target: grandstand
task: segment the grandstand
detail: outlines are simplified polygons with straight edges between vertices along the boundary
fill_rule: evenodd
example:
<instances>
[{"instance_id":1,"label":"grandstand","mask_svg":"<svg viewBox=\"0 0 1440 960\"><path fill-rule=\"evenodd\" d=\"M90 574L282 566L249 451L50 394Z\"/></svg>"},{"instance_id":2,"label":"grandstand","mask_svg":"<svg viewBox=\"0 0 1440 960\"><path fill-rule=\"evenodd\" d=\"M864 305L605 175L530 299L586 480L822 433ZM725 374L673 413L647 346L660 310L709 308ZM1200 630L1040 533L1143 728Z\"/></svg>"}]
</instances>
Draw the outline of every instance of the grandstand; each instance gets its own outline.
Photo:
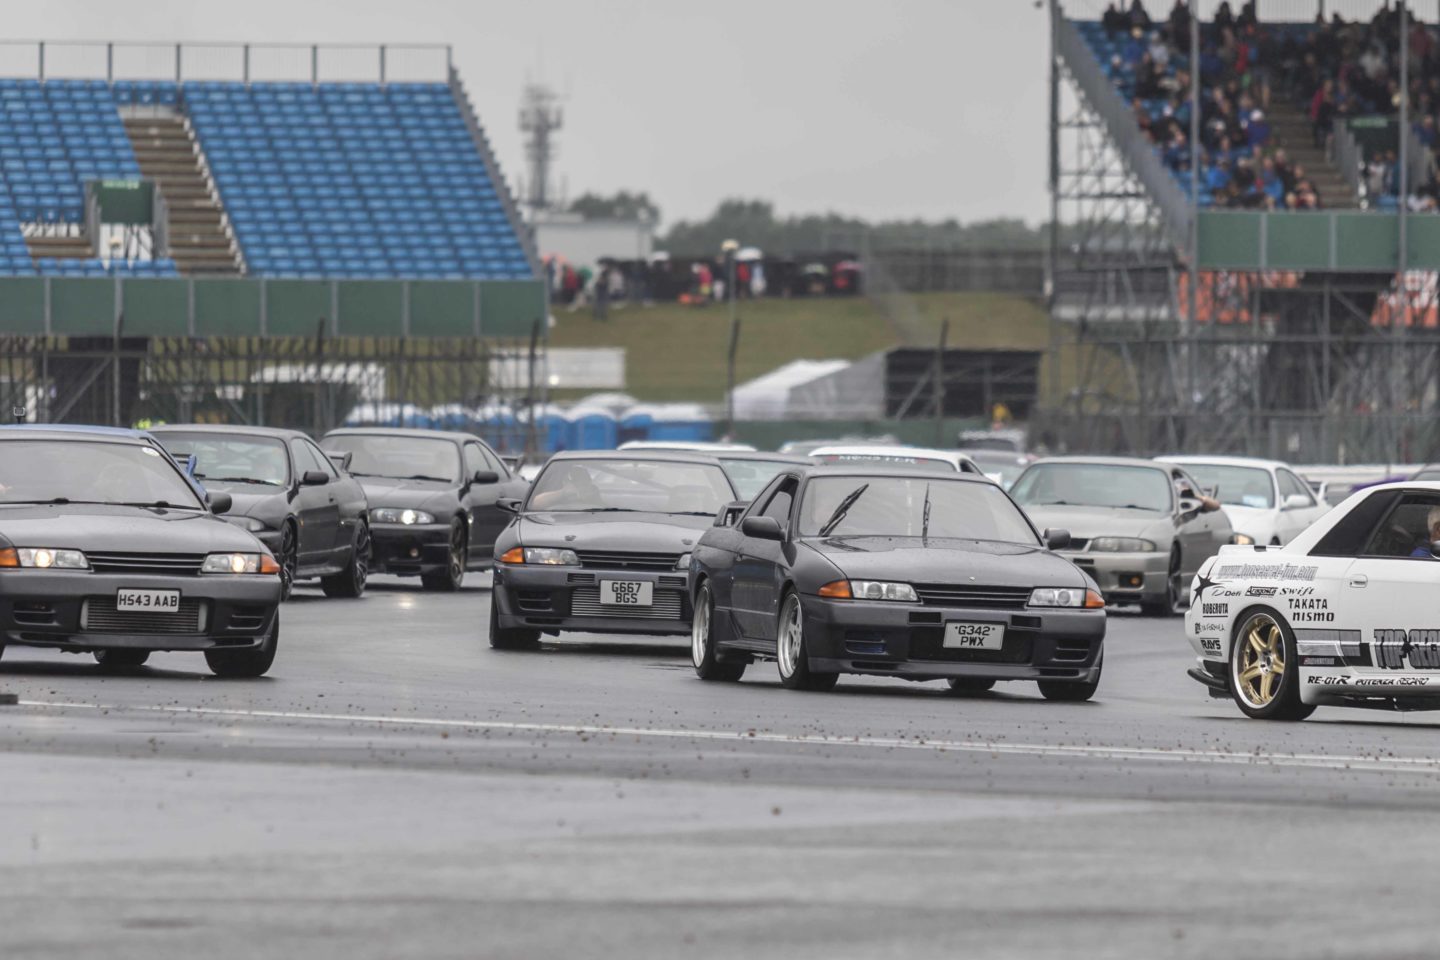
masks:
<instances>
[{"instance_id":1,"label":"grandstand","mask_svg":"<svg viewBox=\"0 0 1440 960\"><path fill-rule=\"evenodd\" d=\"M1295 460L1430 459L1440 447L1434 384L1440 375L1440 341L1434 328L1434 271L1440 268L1440 217L1420 213L1420 156L1405 117L1385 117L1390 101L1357 90L1333 125L1310 122L1311 91L1291 68L1316 37L1315 4L1277 0L1259 3L1259 23L1216 25L1217 0L1191 4L1202 19L1200 31L1178 31L1165 22L1172 5L1151 3L1156 22L1138 28L1104 19L1128 16L1129 2L1110 14L1101 0L1052 1L1051 185L1053 220L1073 224L1078 241L1067 251L1052 243L1050 274L1055 357L1065 347L1081 366L1068 378L1078 384L1044 426L1054 440L1085 449L1153 454L1183 448L1279 456ZM1379 4L1365 0L1331 0L1325 12L1359 24L1378 57L1388 35L1372 21ZM1380 191L1362 180L1362 161L1378 147L1395 150L1401 158ZM1404 76L1409 45L1396 43L1401 24L1392 21L1387 55L1393 75ZM1284 185L1272 182L1275 164L1297 166L1303 156L1303 174ZM1273 59L1236 77L1234 63L1265 54ZM1322 58L1315 83L1335 66ZM1189 82L1194 64L1202 82Z\"/></svg>"},{"instance_id":2,"label":"grandstand","mask_svg":"<svg viewBox=\"0 0 1440 960\"><path fill-rule=\"evenodd\" d=\"M115 44L29 44L0 42L0 338L0 393L38 419L84 419L118 423L189 416L278 423L263 397L270 367L320 371L324 364L384 372L388 402L467 402L528 389L528 384L493 382L493 371L523 367L494 363L497 340L529 338L546 313L535 250L446 46L377 47ZM336 385L317 384L314 402L289 416L295 426L324 430L346 414L319 395Z\"/></svg>"}]
</instances>

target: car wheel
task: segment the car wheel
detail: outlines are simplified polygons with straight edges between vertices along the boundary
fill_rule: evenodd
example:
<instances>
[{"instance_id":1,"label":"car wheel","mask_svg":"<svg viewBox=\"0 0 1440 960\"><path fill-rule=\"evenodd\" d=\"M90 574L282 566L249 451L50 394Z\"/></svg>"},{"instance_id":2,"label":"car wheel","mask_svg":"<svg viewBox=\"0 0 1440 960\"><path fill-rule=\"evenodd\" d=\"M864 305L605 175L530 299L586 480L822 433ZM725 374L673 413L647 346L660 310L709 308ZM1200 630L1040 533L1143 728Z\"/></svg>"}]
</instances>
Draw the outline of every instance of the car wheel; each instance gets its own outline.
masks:
<instances>
[{"instance_id":1,"label":"car wheel","mask_svg":"<svg viewBox=\"0 0 1440 960\"><path fill-rule=\"evenodd\" d=\"M534 649L539 646L540 630L517 628L501 629L499 625L498 606L492 593L489 623L489 643L492 648L505 650Z\"/></svg>"},{"instance_id":2,"label":"car wheel","mask_svg":"<svg viewBox=\"0 0 1440 960\"><path fill-rule=\"evenodd\" d=\"M808 649L805 641L803 609L798 594L791 590L785 596L777 624L777 664L781 682L785 688L795 690L824 691L832 689L838 681L838 673L817 673L810 670Z\"/></svg>"},{"instance_id":3,"label":"car wheel","mask_svg":"<svg viewBox=\"0 0 1440 960\"><path fill-rule=\"evenodd\" d=\"M339 573L322 578L322 589L327 597L338 598L357 598L363 595L368 578L368 569L371 546L368 525L362 520L359 525L351 555L346 568Z\"/></svg>"},{"instance_id":4,"label":"car wheel","mask_svg":"<svg viewBox=\"0 0 1440 960\"><path fill-rule=\"evenodd\" d=\"M1038 681L1039 692L1047 700L1066 702L1082 702L1090 700L1096 693L1099 685L1103 668L1103 650L1096 666L1096 673L1093 680L1085 682L1050 680Z\"/></svg>"},{"instance_id":5,"label":"car wheel","mask_svg":"<svg viewBox=\"0 0 1440 960\"><path fill-rule=\"evenodd\" d=\"M692 661L698 677L705 681L733 682L740 680L746 668L745 662L723 662L716 659L716 643L713 630L714 610L713 596L708 584L702 584L696 595L692 626Z\"/></svg>"},{"instance_id":6,"label":"car wheel","mask_svg":"<svg viewBox=\"0 0 1440 960\"><path fill-rule=\"evenodd\" d=\"M1181 572L1181 559L1178 551L1172 550L1165 586L1165 592L1161 597L1141 602L1142 612L1148 616L1169 617L1177 615L1180 609L1180 598L1183 592L1183 586Z\"/></svg>"},{"instance_id":7,"label":"car wheel","mask_svg":"<svg viewBox=\"0 0 1440 960\"><path fill-rule=\"evenodd\" d=\"M294 524L288 521L282 525L282 535L278 560L281 568L282 600L287 600L291 595L298 571L298 536Z\"/></svg>"},{"instance_id":8,"label":"car wheel","mask_svg":"<svg viewBox=\"0 0 1440 960\"><path fill-rule=\"evenodd\" d=\"M259 648L244 650L209 650L205 652L206 662L215 675L224 678L257 678L264 675L271 668L277 652L279 635L279 617L277 611L271 632Z\"/></svg>"},{"instance_id":9,"label":"car wheel","mask_svg":"<svg viewBox=\"0 0 1440 960\"><path fill-rule=\"evenodd\" d=\"M422 575L422 584L425 589L442 592L454 592L459 590L463 583L465 573L467 550L467 539L465 527L460 519L452 521L445 570L435 573Z\"/></svg>"},{"instance_id":10,"label":"car wheel","mask_svg":"<svg viewBox=\"0 0 1440 960\"><path fill-rule=\"evenodd\" d=\"M949 692L958 696L972 695L989 691L995 686L996 680L986 678L961 677L948 679Z\"/></svg>"},{"instance_id":11,"label":"car wheel","mask_svg":"<svg viewBox=\"0 0 1440 960\"><path fill-rule=\"evenodd\" d=\"M1230 654L1230 687L1233 699L1247 716L1258 719L1297 721L1308 717L1316 707L1301 702L1296 647L1291 630L1271 611L1263 608L1249 611L1233 635Z\"/></svg>"},{"instance_id":12,"label":"car wheel","mask_svg":"<svg viewBox=\"0 0 1440 960\"><path fill-rule=\"evenodd\" d=\"M151 651L130 649L113 649L95 650L94 655L98 665L107 670L119 670L137 668L147 663Z\"/></svg>"}]
</instances>

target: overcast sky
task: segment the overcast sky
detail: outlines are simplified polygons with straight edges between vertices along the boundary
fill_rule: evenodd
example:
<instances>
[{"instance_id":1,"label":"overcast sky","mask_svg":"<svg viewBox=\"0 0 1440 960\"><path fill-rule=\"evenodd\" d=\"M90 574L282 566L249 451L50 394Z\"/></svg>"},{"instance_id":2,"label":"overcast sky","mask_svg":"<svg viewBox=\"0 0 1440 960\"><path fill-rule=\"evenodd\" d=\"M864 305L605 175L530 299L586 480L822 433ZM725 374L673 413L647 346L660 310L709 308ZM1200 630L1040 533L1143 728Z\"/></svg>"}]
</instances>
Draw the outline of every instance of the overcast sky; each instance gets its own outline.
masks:
<instances>
[{"instance_id":1,"label":"overcast sky","mask_svg":"<svg viewBox=\"0 0 1440 960\"><path fill-rule=\"evenodd\" d=\"M850 0L660 0L460 2L456 0L167 0L46 0L42 3L5 3L7 37L58 40L103 40L363 43L450 42L458 68L509 177L521 172L524 154L516 116L526 78L543 78L567 96L557 172L571 198L587 191L646 190L661 207L666 222L704 216L725 196L772 199L782 213L838 212L870 218L957 218L964 222L1001 216L1038 220L1047 215L1044 158L1047 84L1045 15L1028 0L896 0L888 4Z\"/></svg>"}]
</instances>

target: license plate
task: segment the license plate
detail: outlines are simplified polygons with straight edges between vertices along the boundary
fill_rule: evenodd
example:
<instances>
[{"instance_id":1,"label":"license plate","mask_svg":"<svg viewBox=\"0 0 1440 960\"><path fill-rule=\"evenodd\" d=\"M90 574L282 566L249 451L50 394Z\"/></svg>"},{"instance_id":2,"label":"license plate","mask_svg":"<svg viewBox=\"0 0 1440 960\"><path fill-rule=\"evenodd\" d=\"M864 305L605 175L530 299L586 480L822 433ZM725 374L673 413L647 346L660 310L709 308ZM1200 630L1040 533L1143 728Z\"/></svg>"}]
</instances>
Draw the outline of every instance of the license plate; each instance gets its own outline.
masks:
<instances>
[{"instance_id":1,"label":"license plate","mask_svg":"<svg viewBox=\"0 0 1440 960\"><path fill-rule=\"evenodd\" d=\"M181 591L159 590L122 589L116 592L116 607L119 612L177 613L179 609L181 597Z\"/></svg>"},{"instance_id":2,"label":"license plate","mask_svg":"<svg viewBox=\"0 0 1440 960\"><path fill-rule=\"evenodd\" d=\"M943 644L946 649L972 649L999 650L1003 648L1004 624L946 622Z\"/></svg>"},{"instance_id":3,"label":"license plate","mask_svg":"<svg viewBox=\"0 0 1440 960\"><path fill-rule=\"evenodd\" d=\"M605 605L643 607L650 607L653 603L653 583L646 581L629 581L601 580L601 603Z\"/></svg>"}]
</instances>

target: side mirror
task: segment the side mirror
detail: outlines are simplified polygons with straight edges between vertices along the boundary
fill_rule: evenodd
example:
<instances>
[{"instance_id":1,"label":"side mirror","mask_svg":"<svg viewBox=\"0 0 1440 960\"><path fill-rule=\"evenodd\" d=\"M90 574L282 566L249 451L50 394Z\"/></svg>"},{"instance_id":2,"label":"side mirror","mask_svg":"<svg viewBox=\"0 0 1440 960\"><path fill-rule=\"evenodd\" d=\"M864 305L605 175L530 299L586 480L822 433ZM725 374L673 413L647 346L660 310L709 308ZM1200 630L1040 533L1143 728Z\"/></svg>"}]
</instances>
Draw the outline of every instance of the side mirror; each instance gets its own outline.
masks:
<instances>
[{"instance_id":1,"label":"side mirror","mask_svg":"<svg viewBox=\"0 0 1440 960\"><path fill-rule=\"evenodd\" d=\"M233 499L230 494L222 492L213 492L207 494L207 501L210 512L216 515L221 515L229 512L233 505Z\"/></svg>"},{"instance_id":2,"label":"side mirror","mask_svg":"<svg viewBox=\"0 0 1440 960\"><path fill-rule=\"evenodd\" d=\"M719 509L713 526L722 527L733 527L745 510L748 505L746 501L735 501L726 504Z\"/></svg>"},{"instance_id":3,"label":"side mirror","mask_svg":"<svg viewBox=\"0 0 1440 960\"><path fill-rule=\"evenodd\" d=\"M1285 510L1300 509L1311 506L1311 501L1303 495L1299 494L1291 494L1286 497L1281 508Z\"/></svg>"},{"instance_id":4,"label":"side mirror","mask_svg":"<svg viewBox=\"0 0 1440 960\"><path fill-rule=\"evenodd\" d=\"M482 485L497 483L499 480L499 476L497 472L490 470L477 470L472 477L470 482L473 484Z\"/></svg>"},{"instance_id":5,"label":"side mirror","mask_svg":"<svg viewBox=\"0 0 1440 960\"><path fill-rule=\"evenodd\" d=\"M777 541L784 541L784 532L778 521L771 517L759 516L745 517L741 524L741 532L745 535L757 539Z\"/></svg>"},{"instance_id":6,"label":"side mirror","mask_svg":"<svg viewBox=\"0 0 1440 960\"><path fill-rule=\"evenodd\" d=\"M504 512L514 515L518 515L522 501L520 498L503 497L497 499L496 504L497 508Z\"/></svg>"},{"instance_id":7,"label":"side mirror","mask_svg":"<svg viewBox=\"0 0 1440 960\"><path fill-rule=\"evenodd\" d=\"M1064 529L1046 529L1042 535L1048 549L1053 550L1061 550L1069 546L1071 542L1071 535L1069 531Z\"/></svg>"},{"instance_id":8,"label":"side mirror","mask_svg":"<svg viewBox=\"0 0 1440 960\"><path fill-rule=\"evenodd\" d=\"M305 472L302 477L302 486L316 486L328 484L331 479L329 474L323 471L317 470L311 470Z\"/></svg>"},{"instance_id":9,"label":"side mirror","mask_svg":"<svg viewBox=\"0 0 1440 960\"><path fill-rule=\"evenodd\" d=\"M326 454L332 462L342 471L348 473L353 459L353 451L341 452L330 452Z\"/></svg>"}]
</instances>

